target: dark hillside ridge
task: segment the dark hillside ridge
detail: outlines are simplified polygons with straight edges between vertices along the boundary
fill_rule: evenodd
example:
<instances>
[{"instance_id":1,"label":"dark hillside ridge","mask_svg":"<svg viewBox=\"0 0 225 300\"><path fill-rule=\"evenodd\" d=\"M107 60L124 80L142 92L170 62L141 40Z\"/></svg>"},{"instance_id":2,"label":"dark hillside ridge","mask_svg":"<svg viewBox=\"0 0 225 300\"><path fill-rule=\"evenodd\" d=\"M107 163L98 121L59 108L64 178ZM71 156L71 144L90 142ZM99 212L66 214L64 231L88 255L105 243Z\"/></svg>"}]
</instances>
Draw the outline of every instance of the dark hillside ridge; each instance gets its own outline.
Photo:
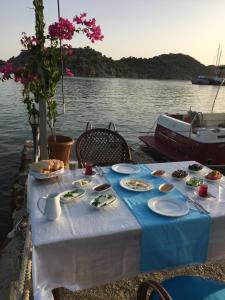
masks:
<instances>
[{"instance_id":1,"label":"dark hillside ridge","mask_svg":"<svg viewBox=\"0 0 225 300\"><path fill-rule=\"evenodd\" d=\"M83 48L75 48L73 56L67 58L66 63L67 67L69 67L76 76L87 77L107 77L130 78L155 79L168 79L189 80L193 79L199 75L209 75L215 67L211 66L207 67L188 55L180 54L164 54L150 58L138 58L134 57L122 58L119 60L114 60L106 56L99 52L94 50L89 47ZM14 67L18 67L28 62L29 56L29 52L23 50L17 57L13 57L9 60L13 63ZM0 66L2 62L0 59Z\"/></svg>"}]
</instances>

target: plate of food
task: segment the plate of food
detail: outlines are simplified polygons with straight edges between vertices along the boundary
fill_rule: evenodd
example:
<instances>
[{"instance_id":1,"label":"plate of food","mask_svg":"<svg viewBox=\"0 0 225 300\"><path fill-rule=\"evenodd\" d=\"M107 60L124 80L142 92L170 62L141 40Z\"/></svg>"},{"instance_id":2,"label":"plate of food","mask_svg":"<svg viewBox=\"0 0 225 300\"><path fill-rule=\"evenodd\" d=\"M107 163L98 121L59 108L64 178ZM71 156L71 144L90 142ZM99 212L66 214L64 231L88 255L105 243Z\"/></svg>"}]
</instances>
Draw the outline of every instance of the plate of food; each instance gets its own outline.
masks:
<instances>
[{"instance_id":1,"label":"plate of food","mask_svg":"<svg viewBox=\"0 0 225 300\"><path fill-rule=\"evenodd\" d=\"M54 159L51 159L47 160L42 160L36 163L32 163L30 166L30 174L34 176L35 178L40 180L43 179L47 179L56 177L62 175L64 172L64 165L63 161L58 160Z\"/></svg>"},{"instance_id":2,"label":"plate of food","mask_svg":"<svg viewBox=\"0 0 225 300\"><path fill-rule=\"evenodd\" d=\"M199 173L203 168L204 167L200 164L193 164L188 166L188 171L195 173Z\"/></svg>"},{"instance_id":3,"label":"plate of food","mask_svg":"<svg viewBox=\"0 0 225 300\"><path fill-rule=\"evenodd\" d=\"M124 188L131 191L139 192L143 192L150 191L153 187L154 186L150 183L140 179L130 178L125 178L120 181L120 185Z\"/></svg>"},{"instance_id":4,"label":"plate of food","mask_svg":"<svg viewBox=\"0 0 225 300\"><path fill-rule=\"evenodd\" d=\"M190 177L186 182L186 186L190 188L195 189L203 183L203 179L199 177L193 176L194 177Z\"/></svg>"},{"instance_id":5,"label":"plate of food","mask_svg":"<svg viewBox=\"0 0 225 300\"><path fill-rule=\"evenodd\" d=\"M87 178L83 178L73 181L72 184L73 185L76 187L84 187L91 183L91 178L85 177Z\"/></svg>"},{"instance_id":6,"label":"plate of food","mask_svg":"<svg viewBox=\"0 0 225 300\"><path fill-rule=\"evenodd\" d=\"M98 193L102 193L107 191L111 189L113 187L108 183L102 183L104 184L100 184L98 185L93 187L93 190Z\"/></svg>"},{"instance_id":7,"label":"plate of food","mask_svg":"<svg viewBox=\"0 0 225 300\"><path fill-rule=\"evenodd\" d=\"M214 170L205 175L205 179L208 181L212 182L216 182L220 180L222 177L223 176L222 173L218 172L220 171Z\"/></svg>"},{"instance_id":8,"label":"plate of food","mask_svg":"<svg viewBox=\"0 0 225 300\"><path fill-rule=\"evenodd\" d=\"M138 165L126 163L119 163L121 164L116 164L112 166L112 170L118 173L125 174L135 174L139 172L140 171L140 167Z\"/></svg>"},{"instance_id":9,"label":"plate of food","mask_svg":"<svg viewBox=\"0 0 225 300\"><path fill-rule=\"evenodd\" d=\"M92 200L90 201L90 205L95 208L98 209L99 209L108 205L115 201L117 199L113 194L109 193L105 193L105 194L100 195L96 197Z\"/></svg>"},{"instance_id":10,"label":"plate of food","mask_svg":"<svg viewBox=\"0 0 225 300\"><path fill-rule=\"evenodd\" d=\"M85 193L86 192L82 189L78 188L72 188L74 189L67 190L59 194L60 200L61 203L65 204L78 199L82 197Z\"/></svg>"},{"instance_id":11,"label":"plate of food","mask_svg":"<svg viewBox=\"0 0 225 300\"><path fill-rule=\"evenodd\" d=\"M188 214L189 210L189 208L185 202L179 199L174 198L165 196L161 196L159 197L155 197L149 200L147 204L150 209L154 212L160 215L171 217L180 217Z\"/></svg>"},{"instance_id":12,"label":"plate of food","mask_svg":"<svg viewBox=\"0 0 225 300\"><path fill-rule=\"evenodd\" d=\"M155 170L151 172L151 175L155 177L160 177L164 175L165 175L165 171L163 170Z\"/></svg>"},{"instance_id":13,"label":"plate of food","mask_svg":"<svg viewBox=\"0 0 225 300\"><path fill-rule=\"evenodd\" d=\"M165 193L171 192L174 188L174 185L169 183L164 183L160 185L158 189L159 189L160 192Z\"/></svg>"},{"instance_id":14,"label":"plate of food","mask_svg":"<svg viewBox=\"0 0 225 300\"><path fill-rule=\"evenodd\" d=\"M185 170L179 169L177 170L176 170L171 174L172 178L178 180L182 180L186 178L187 178L188 174Z\"/></svg>"}]
</instances>

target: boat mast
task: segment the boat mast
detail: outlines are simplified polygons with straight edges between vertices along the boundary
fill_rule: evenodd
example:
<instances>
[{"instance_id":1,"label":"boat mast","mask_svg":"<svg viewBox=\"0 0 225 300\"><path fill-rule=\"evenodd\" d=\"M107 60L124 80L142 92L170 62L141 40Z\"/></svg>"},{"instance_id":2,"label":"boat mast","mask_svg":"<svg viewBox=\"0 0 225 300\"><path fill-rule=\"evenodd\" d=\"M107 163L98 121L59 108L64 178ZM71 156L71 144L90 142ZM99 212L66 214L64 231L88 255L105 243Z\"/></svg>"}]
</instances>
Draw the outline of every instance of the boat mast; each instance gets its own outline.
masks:
<instances>
[{"instance_id":1,"label":"boat mast","mask_svg":"<svg viewBox=\"0 0 225 300\"><path fill-rule=\"evenodd\" d=\"M219 63L220 57L221 57L220 52L221 51L220 48L221 46L220 43L217 51L216 59L215 68L215 75L217 75Z\"/></svg>"}]
</instances>

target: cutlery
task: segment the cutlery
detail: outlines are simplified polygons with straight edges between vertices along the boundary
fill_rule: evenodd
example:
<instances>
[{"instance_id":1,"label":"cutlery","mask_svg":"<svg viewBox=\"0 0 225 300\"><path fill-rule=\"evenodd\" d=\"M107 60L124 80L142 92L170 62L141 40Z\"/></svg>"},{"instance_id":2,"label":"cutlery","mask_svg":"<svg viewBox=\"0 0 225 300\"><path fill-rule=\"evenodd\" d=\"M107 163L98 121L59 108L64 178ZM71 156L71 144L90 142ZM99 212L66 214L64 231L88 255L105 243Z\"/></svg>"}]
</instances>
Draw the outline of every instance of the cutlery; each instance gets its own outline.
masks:
<instances>
[{"instance_id":1,"label":"cutlery","mask_svg":"<svg viewBox=\"0 0 225 300\"><path fill-rule=\"evenodd\" d=\"M217 197L208 192L208 196L212 198L216 198Z\"/></svg>"},{"instance_id":2,"label":"cutlery","mask_svg":"<svg viewBox=\"0 0 225 300\"><path fill-rule=\"evenodd\" d=\"M210 214L211 213L207 210L200 204L189 197L187 195L188 202L189 202L195 206L199 211L206 214Z\"/></svg>"},{"instance_id":3,"label":"cutlery","mask_svg":"<svg viewBox=\"0 0 225 300\"><path fill-rule=\"evenodd\" d=\"M99 175L103 177L104 176L104 172L100 166L95 166L95 168L98 174Z\"/></svg>"}]
</instances>

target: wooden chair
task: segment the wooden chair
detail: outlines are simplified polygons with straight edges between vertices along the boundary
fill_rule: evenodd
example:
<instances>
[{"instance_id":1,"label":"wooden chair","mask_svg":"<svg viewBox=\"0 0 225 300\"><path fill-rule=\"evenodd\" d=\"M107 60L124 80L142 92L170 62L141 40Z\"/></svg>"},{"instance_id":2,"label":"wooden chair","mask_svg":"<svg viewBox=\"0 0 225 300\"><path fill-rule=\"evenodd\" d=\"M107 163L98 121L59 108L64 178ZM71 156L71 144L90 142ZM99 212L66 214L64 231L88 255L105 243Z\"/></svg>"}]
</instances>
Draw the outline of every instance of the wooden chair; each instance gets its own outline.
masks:
<instances>
[{"instance_id":1,"label":"wooden chair","mask_svg":"<svg viewBox=\"0 0 225 300\"><path fill-rule=\"evenodd\" d=\"M225 283L214 280L203 278L199 276L178 276L164 281L160 284L154 281L148 281L141 283L139 287L137 296L137 300L147 300L145 299L154 300L225 300Z\"/></svg>"},{"instance_id":2,"label":"wooden chair","mask_svg":"<svg viewBox=\"0 0 225 300\"><path fill-rule=\"evenodd\" d=\"M76 153L78 162L78 166L81 167L86 162L91 162L95 165L103 166L116 164L117 163L122 163L131 162L131 155L130 150L124 138L119 134L115 131L109 129L103 128L93 128L95 129L90 129L85 132L77 139L76 146Z\"/></svg>"}]
</instances>

